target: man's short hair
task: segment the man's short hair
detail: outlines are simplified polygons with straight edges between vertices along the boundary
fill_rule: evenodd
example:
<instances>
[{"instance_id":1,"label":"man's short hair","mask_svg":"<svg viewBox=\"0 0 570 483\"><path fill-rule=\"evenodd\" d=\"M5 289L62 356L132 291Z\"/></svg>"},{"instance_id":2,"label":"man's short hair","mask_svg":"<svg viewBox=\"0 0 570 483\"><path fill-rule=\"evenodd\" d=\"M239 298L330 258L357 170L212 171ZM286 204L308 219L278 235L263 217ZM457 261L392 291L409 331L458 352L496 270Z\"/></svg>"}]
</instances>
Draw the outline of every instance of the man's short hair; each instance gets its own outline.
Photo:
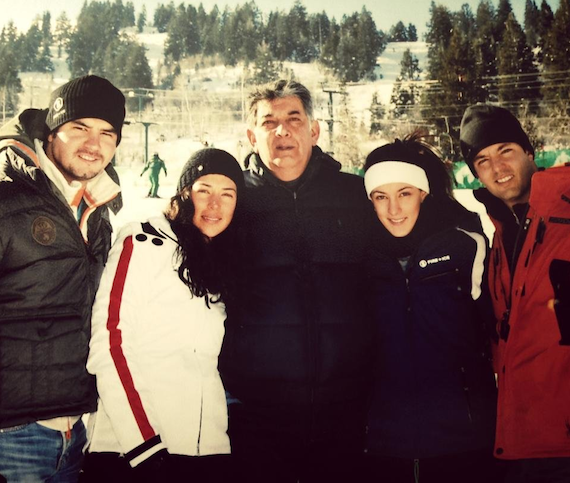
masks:
<instances>
[{"instance_id":1,"label":"man's short hair","mask_svg":"<svg viewBox=\"0 0 570 483\"><path fill-rule=\"evenodd\" d=\"M312 97L308 89L303 85L298 82L291 80L281 79L275 82L261 86L250 93L249 98L249 102L248 123L251 127L255 126L257 115L257 106L260 101L274 101L272 100L293 96L299 98L303 106L305 112L309 119L313 120L313 104Z\"/></svg>"}]
</instances>

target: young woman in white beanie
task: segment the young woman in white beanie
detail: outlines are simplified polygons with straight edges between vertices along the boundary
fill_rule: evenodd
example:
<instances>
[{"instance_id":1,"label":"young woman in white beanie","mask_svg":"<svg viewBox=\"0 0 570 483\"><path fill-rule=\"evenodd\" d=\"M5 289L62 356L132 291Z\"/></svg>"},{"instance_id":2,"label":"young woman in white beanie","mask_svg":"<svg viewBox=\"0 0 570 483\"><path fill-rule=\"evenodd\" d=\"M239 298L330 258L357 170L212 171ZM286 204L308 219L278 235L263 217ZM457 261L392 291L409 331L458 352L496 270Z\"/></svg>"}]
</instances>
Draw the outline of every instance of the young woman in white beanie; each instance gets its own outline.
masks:
<instances>
[{"instance_id":1,"label":"young woman in white beanie","mask_svg":"<svg viewBox=\"0 0 570 483\"><path fill-rule=\"evenodd\" d=\"M164 482L182 479L198 482L224 482L230 448L227 432L227 414L225 393L217 366L224 333L225 303L233 296L237 281L234 216L244 189L242 171L236 160L226 151L210 148L195 152L183 169L177 192L164 216L153 218L143 223L130 223L121 230L111 250L94 307L88 370L97 377L99 400L98 411L92 418L89 452L85 469L85 481Z\"/></svg>"},{"instance_id":2,"label":"young woman in white beanie","mask_svg":"<svg viewBox=\"0 0 570 483\"><path fill-rule=\"evenodd\" d=\"M474 483L499 481L497 468L493 458L496 396L495 380L490 360L486 321L491 314L484 288L484 264L488 246L478 216L462 207L452 196L451 179L443 162L419 136L415 135L378 148L368 155L365 167L365 188L380 222L369 267L372 307L376 329L377 355L374 365L374 387L368 419L367 448L363 480L396 483Z\"/></svg>"}]
</instances>

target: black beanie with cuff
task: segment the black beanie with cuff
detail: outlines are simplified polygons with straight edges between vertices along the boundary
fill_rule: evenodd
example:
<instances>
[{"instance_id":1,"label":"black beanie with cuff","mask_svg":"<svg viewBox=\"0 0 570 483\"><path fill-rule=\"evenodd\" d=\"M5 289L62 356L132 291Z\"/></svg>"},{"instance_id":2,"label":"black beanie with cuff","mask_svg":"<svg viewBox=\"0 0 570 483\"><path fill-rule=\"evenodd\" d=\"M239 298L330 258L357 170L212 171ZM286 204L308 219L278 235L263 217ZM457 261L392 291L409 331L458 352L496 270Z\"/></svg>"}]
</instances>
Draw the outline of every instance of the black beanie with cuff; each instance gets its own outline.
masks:
<instances>
[{"instance_id":1,"label":"black beanie with cuff","mask_svg":"<svg viewBox=\"0 0 570 483\"><path fill-rule=\"evenodd\" d=\"M106 79L93 75L88 75L71 80L54 90L51 94L46 122L48 128L51 133L65 123L83 118L95 118L104 120L113 126L117 134L117 146L121 140L121 132L125 116L125 98L122 92Z\"/></svg>"},{"instance_id":2,"label":"black beanie with cuff","mask_svg":"<svg viewBox=\"0 0 570 483\"><path fill-rule=\"evenodd\" d=\"M468 107L463 116L460 128L460 144L463 157L474 176L478 177L473 165L474 159L481 150L493 144L512 142L518 144L526 151L534 155L534 150L527 135L516 117L509 110L493 105L481 104Z\"/></svg>"},{"instance_id":3,"label":"black beanie with cuff","mask_svg":"<svg viewBox=\"0 0 570 483\"><path fill-rule=\"evenodd\" d=\"M206 148L198 151L193 154L183 167L177 188L179 193L186 187L191 187L199 177L211 174L218 174L226 176L233 181L236 185L238 197L245 187L242 169L236 159L229 153L223 150L212 148Z\"/></svg>"}]
</instances>

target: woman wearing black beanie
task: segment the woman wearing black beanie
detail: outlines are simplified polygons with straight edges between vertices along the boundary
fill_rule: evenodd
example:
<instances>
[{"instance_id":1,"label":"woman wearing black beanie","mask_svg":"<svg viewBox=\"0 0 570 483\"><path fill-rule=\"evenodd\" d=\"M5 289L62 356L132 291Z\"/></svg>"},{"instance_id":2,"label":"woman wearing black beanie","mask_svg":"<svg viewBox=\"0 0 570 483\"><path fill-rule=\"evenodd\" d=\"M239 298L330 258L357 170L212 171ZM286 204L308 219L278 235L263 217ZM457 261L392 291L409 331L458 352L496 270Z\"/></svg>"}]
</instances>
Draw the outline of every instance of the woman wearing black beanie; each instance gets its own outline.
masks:
<instances>
[{"instance_id":1,"label":"woman wearing black beanie","mask_svg":"<svg viewBox=\"0 0 570 483\"><path fill-rule=\"evenodd\" d=\"M478 216L464 208L453 198L450 177L443 162L416 133L401 141L397 140L371 152L365 163L365 187L380 222L369 266L372 307L376 329L377 355L374 364L374 385L368 420L367 447L364 481L384 481L392 483L472 483L501 481L493 455L496 396L495 381L490 359L486 322L492 313L483 287L485 259L488 247Z\"/></svg>"},{"instance_id":2,"label":"woman wearing black beanie","mask_svg":"<svg viewBox=\"0 0 570 483\"><path fill-rule=\"evenodd\" d=\"M120 231L110 253L93 309L92 334L87 369L96 376L99 395L98 411L93 417L89 449L82 482L119 481L123 483L186 481L216 483L226 481L230 445L227 433L227 410L225 393L217 366L224 333L225 305L234 296L238 281L237 261L241 258L236 252L236 215L244 189L242 170L235 158L225 151L211 148L195 152L183 168L176 193L164 215L139 223L130 223Z\"/></svg>"}]
</instances>

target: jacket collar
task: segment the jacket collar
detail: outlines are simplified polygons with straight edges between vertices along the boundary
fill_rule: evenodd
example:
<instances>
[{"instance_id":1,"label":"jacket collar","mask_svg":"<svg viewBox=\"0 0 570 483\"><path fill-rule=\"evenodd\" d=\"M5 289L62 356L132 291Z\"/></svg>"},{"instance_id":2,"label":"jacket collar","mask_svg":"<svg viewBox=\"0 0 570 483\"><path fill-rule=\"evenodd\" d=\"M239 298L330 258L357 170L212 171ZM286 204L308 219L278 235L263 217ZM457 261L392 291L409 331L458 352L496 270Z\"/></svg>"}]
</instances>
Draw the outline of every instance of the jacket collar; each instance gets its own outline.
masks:
<instances>
[{"instance_id":1,"label":"jacket collar","mask_svg":"<svg viewBox=\"0 0 570 483\"><path fill-rule=\"evenodd\" d=\"M342 165L330 156L322 151L318 146L314 146L309 161L305 170L298 180L296 186L300 187L314 178L321 169L332 171L340 171ZM254 179L258 180L255 184L261 184L261 180L276 185L287 186L287 183L280 180L267 168L256 153L252 152L244 160L244 165Z\"/></svg>"}]
</instances>

